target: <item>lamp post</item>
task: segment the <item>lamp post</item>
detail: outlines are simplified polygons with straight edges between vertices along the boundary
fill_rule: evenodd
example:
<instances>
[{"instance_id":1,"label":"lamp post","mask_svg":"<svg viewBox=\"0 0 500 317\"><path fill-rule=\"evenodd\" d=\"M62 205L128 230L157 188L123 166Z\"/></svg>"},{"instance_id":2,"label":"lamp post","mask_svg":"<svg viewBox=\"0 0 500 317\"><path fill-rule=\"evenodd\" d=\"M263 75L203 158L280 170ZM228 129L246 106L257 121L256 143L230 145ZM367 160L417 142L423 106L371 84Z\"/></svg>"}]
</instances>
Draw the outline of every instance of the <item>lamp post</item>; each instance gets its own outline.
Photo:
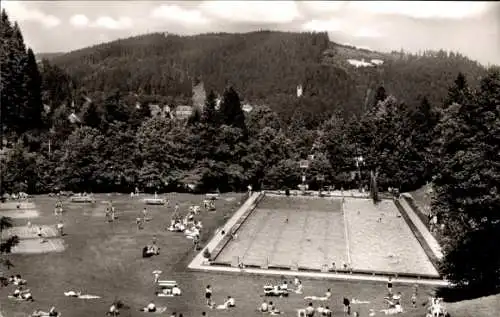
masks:
<instances>
[{"instance_id":1,"label":"lamp post","mask_svg":"<svg viewBox=\"0 0 500 317\"><path fill-rule=\"evenodd\" d=\"M309 161L307 160L302 160L300 163L300 167L302 170L302 191L304 192L306 189L306 172L309 167Z\"/></svg>"},{"instance_id":2,"label":"lamp post","mask_svg":"<svg viewBox=\"0 0 500 317\"><path fill-rule=\"evenodd\" d=\"M361 166L364 166L365 164L364 158L360 155L360 156L355 157L355 161L358 172L359 184L359 190L361 193L362 189L361 172Z\"/></svg>"},{"instance_id":3,"label":"lamp post","mask_svg":"<svg viewBox=\"0 0 500 317\"><path fill-rule=\"evenodd\" d=\"M4 169L4 165L6 154L6 152L3 146L3 140L0 140L1 143L0 148L0 202L4 202L3 193L4 195L3 181Z\"/></svg>"}]
</instances>

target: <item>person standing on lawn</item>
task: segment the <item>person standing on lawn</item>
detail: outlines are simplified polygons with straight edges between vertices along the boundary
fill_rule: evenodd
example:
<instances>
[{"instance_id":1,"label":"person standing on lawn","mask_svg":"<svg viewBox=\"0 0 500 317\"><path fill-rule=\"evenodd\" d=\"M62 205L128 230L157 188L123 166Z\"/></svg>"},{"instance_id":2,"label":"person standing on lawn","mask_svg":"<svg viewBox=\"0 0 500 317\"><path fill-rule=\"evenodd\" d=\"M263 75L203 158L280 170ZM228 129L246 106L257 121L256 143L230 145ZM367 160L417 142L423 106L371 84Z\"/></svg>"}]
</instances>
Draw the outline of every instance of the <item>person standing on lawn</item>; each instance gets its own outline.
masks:
<instances>
[{"instance_id":1,"label":"person standing on lawn","mask_svg":"<svg viewBox=\"0 0 500 317\"><path fill-rule=\"evenodd\" d=\"M57 225L57 229L59 233L60 236L63 236L64 234L64 225L62 220L61 219Z\"/></svg>"},{"instance_id":2,"label":"person standing on lawn","mask_svg":"<svg viewBox=\"0 0 500 317\"><path fill-rule=\"evenodd\" d=\"M205 290L205 294L206 304L210 307L212 307L212 290L210 285L207 285L206 289Z\"/></svg>"}]
</instances>

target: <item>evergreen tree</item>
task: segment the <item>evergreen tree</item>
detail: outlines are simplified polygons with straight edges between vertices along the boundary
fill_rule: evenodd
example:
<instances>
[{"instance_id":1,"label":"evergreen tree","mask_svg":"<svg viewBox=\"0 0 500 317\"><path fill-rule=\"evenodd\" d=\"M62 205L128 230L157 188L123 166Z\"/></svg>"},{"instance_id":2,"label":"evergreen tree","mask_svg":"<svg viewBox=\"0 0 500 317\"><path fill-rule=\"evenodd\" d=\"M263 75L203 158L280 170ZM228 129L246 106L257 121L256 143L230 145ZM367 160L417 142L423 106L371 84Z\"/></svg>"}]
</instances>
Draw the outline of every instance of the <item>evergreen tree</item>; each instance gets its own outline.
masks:
<instances>
[{"instance_id":1,"label":"evergreen tree","mask_svg":"<svg viewBox=\"0 0 500 317\"><path fill-rule=\"evenodd\" d=\"M205 102L205 106L203 110L202 117L202 121L209 124L216 125L217 125L218 121L218 117L216 107L217 102L216 98L217 98L213 90L211 90L208 94Z\"/></svg>"},{"instance_id":2,"label":"evergreen tree","mask_svg":"<svg viewBox=\"0 0 500 317\"><path fill-rule=\"evenodd\" d=\"M469 88L467 80L465 76L462 72L459 72L454 82L454 85L449 88L448 93L446 100L444 104L445 108L449 106L454 102L460 104L464 103L469 96L471 92Z\"/></svg>"},{"instance_id":3,"label":"evergreen tree","mask_svg":"<svg viewBox=\"0 0 500 317\"><path fill-rule=\"evenodd\" d=\"M388 96L384 87L383 86L379 86L381 87L378 87L375 94L374 101L372 107L377 106L378 103L386 100Z\"/></svg>"},{"instance_id":4,"label":"evergreen tree","mask_svg":"<svg viewBox=\"0 0 500 317\"><path fill-rule=\"evenodd\" d=\"M22 117L26 120L26 128L40 128L42 125L42 116L43 106L41 98L41 77L36 61L35 56L31 48L29 47L27 57L27 62L25 70L26 81L27 101Z\"/></svg>"},{"instance_id":5,"label":"evergreen tree","mask_svg":"<svg viewBox=\"0 0 500 317\"><path fill-rule=\"evenodd\" d=\"M191 114L188 119L188 123L189 125L193 125L197 124L201 122L201 115L202 117L201 111L198 106L194 106L194 108Z\"/></svg>"},{"instance_id":6,"label":"evergreen tree","mask_svg":"<svg viewBox=\"0 0 500 317\"><path fill-rule=\"evenodd\" d=\"M13 32L10 49L10 56L13 68L13 71L11 75L10 88L12 107L12 112L6 114L9 116L12 123L12 127L15 132L20 133L25 129L26 121L24 117L27 98L27 90L25 78L25 71L27 63L27 57L25 44L19 25L15 21L13 28Z\"/></svg>"},{"instance_id":7,"label":"evergreen tree","mask_svg":"<svg viewBox=\"0 0 500 317\"><path fill-rule=\"evenodd\" d=\"M245 121L245 116L241 106L241 102L240 98L238 94L233 87L228 87L225 91L220 106L220 113L223 124L239 128L244 131L246 130Z\"/></svg>"}]
</instances>

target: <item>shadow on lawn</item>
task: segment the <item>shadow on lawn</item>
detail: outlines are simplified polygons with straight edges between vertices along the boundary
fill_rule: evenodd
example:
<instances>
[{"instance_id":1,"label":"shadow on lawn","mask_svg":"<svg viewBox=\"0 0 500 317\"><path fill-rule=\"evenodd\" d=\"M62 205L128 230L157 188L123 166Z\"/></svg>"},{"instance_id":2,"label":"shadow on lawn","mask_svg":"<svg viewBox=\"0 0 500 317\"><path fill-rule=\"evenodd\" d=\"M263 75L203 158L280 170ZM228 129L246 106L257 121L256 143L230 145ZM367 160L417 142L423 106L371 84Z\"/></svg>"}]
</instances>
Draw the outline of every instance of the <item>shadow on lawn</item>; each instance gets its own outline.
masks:
<instances>
[{"instance_id":1,"label":"shadow on lawn","mask_svg":"<svg viewBox=\"0 0 500 317\"><path fill-rule=\"evenodd\" d=\"M442 297L446 303L447 302L452 303L466 300L470 300L482 297L498 294L498 291L485 291L484 289L480 289L474 288L474 289L462 287L443 287L436 289L436 297Z\"/></svg>"}]
</instances>

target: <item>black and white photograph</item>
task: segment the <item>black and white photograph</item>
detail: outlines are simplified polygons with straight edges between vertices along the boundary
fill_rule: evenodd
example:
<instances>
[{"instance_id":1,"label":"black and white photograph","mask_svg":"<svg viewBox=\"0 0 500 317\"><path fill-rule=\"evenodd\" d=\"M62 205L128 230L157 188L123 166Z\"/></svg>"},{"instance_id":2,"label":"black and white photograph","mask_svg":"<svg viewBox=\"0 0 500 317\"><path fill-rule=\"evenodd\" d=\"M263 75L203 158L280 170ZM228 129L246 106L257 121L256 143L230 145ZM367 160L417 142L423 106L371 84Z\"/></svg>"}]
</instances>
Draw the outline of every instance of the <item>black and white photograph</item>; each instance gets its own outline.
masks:
<instances>
[{"instance_id":1,"label":"black and white photograph","mask_svg":"<svg viewBox=\"0 0 500 317\"><path fill-rule=\"evenodd\" d=\"M265 316L314 317L498 317L500 313L500 2L466 1L97 1L40 1L2 0L0 31L0 317L261 317Z\"/></svg>"}]
</instances>

